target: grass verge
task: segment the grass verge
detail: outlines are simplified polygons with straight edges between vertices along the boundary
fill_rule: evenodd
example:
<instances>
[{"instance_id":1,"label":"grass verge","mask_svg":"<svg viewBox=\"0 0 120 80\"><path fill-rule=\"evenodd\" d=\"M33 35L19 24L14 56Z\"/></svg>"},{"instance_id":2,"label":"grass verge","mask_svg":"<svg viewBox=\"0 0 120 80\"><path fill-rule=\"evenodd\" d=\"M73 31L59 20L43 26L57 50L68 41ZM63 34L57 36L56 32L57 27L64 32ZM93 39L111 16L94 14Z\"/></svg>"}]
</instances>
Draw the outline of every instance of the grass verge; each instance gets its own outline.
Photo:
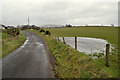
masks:
<instances>
[{"instance_id":1,"label":"grass verge","mask_svg":"<svg viewBox=\"0 0 120 80\"><path fill-rule=\"evenodd\" d=\"M91 59L89 56L72 48L68 45L67 45L56 39L54 38L56 37L50 36L46 36L38 31L37 30L35 31L36 30L31 30L31 31L36 33L40 35L47 43L50 49L57 61L57 64L59 64L55 66L55 70L57 74L60 78L111 78L118 77L118 69L113 67L113 66L107 67L103 64L105 64L103 60L103 62L100 62L100 60Z\"/></svg>"},{"instance_id":2,"label":"grass verge","mask_svg":"<svg viewBox=\"0 0 120 80\"><path fill-rule=\"evenodd\" d=\"M20 35L16 36L18 37L13 37L13 36L6 33L2 33L2 57L4 57L17 48L21 45L23 44L26 39L25 33L24 35L21 31Z\"/></svg>"}]
</instances>

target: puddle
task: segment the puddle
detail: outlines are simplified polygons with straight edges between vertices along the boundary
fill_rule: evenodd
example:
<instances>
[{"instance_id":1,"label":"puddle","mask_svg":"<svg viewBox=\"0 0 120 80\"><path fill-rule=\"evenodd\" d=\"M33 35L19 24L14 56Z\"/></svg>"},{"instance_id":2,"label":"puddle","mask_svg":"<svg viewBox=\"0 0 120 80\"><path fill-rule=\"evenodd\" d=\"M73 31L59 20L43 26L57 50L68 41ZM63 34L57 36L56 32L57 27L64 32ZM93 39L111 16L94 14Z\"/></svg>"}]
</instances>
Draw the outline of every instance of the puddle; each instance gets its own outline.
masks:
<instances>
[{"instance_id":1,"label":"puddle","mask_svg":"<svg viewBox=\"0 0 120 80\"><path fill-rule=\"evenodd\" d=\"M37 47L40 47L44 45L38 42L34 42L37 44Z\"/></svg>"},{"instance_id":2,"label":"puddle","mask_svg":"<svg viewBox=\"0 0 120 80\"><path fill-rule=\"evenodd\" d=\"M25 47L26 44L28 44L29 38L27 36L27 38L23 45L19 47L21 47L21 48Z\"/></svg>"},{"instance_id":3,"label":"puddle","mask_svg":"<svg viewBox=\"0 0 120 80\"><path fill-rule=\"evenodd\" d=\"M85 52L83 53L88 54L96 53L99 54L97 53L103 52L105 55L106 45L108 42L106 40L102 39L93 38L83 37L77 37L77 50L81 52ZM64 37L66 44L68 44L72 47L75 48L75 37ZM63 38L61 37L60 38L60 39L63 43ZM111 49L110 50L111 52Z\"/></svg>"}]
</instances>

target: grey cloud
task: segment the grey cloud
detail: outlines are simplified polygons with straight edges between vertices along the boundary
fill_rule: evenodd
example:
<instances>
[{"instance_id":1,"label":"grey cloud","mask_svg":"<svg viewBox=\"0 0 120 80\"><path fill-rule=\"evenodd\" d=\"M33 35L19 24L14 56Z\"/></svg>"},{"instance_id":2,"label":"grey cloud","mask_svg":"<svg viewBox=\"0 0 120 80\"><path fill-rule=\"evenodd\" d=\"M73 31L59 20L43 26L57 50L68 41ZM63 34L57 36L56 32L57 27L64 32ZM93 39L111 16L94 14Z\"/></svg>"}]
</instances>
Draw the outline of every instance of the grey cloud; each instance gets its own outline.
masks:
<instances>
[{"instance_id":1,"label":"grey cloud","mask_svg":"<svg viewBox=\"0 0 120 80\"><path fill-rule=\"evenodd\" d=\"M118 16L117 7L117 1L116 3L114 2L25 2L27 3L20 2L22 3L12 2L11 3L5 2L2 7L3 11L2 20L3 18L3 23L7 25L14 25L23 24L27 24L27 18L29 15L30 19L30 23L33 24L41 25L46 24L67 24L67 23L75 25L90 24L118 24L117 21Z\"/></svg>"}]
</instances>

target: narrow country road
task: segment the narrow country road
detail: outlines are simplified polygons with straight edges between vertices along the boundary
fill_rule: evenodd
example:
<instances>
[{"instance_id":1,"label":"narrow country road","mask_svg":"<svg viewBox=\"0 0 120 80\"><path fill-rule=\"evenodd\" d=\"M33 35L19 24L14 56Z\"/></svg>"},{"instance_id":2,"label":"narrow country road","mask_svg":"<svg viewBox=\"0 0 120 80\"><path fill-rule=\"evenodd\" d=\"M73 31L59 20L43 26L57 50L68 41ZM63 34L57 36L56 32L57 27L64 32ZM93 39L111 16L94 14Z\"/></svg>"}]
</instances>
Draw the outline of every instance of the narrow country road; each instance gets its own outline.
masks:
<instances>
[{"instance_id":1,"label":"narrow country road","mask_svg":"<svg viewBox=\"0 0 120 80\"><path fill-rule=\"evenodd\" d=\"M27 39L23 45L13 52L11 53L2 60L2 78L53 78L53 76L54 72L52 71L52 67L50 63L48 54L45 48L45 44L42 38L38 35L32 32L26 31L22 31L27 35Z\"/></svg>"}]
</instances>

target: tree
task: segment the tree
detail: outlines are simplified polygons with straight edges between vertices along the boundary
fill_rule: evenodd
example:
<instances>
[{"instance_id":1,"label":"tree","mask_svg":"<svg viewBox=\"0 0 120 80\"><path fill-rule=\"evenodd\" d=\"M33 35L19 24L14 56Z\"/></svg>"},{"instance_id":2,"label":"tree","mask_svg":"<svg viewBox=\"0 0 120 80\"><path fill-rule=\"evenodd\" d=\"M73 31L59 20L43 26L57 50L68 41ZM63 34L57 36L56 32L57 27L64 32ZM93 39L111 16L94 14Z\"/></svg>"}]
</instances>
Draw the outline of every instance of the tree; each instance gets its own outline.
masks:
<instances>
[{"instance_id":1,"label":"tree","mask_svg":"<svg viewBox=\"0 0 120 80\"><path fill-rule=\"evenodd\" d=\"M40 33L45 32L45 31L46 30L42 29L41 28Z\"/></svg>"},{"instance_id":2,"label":"tree","mask_svg":"<svg viewBox=\"0 0 120 80\"><path fill-rule=\"evenodd\" d=\"M17 28L20 28L20 25L17 25Z\"/></svg>"},{"instance_id":3,"label":"tree","mask_svg":"<svg viewBox=\"0 0 120 80\"><path fill-rule=\"evenodd\" d=\"M70 25L65 25L65 27L72 27L72 25L68 24Z\"/></svg>"}]
</instances>

